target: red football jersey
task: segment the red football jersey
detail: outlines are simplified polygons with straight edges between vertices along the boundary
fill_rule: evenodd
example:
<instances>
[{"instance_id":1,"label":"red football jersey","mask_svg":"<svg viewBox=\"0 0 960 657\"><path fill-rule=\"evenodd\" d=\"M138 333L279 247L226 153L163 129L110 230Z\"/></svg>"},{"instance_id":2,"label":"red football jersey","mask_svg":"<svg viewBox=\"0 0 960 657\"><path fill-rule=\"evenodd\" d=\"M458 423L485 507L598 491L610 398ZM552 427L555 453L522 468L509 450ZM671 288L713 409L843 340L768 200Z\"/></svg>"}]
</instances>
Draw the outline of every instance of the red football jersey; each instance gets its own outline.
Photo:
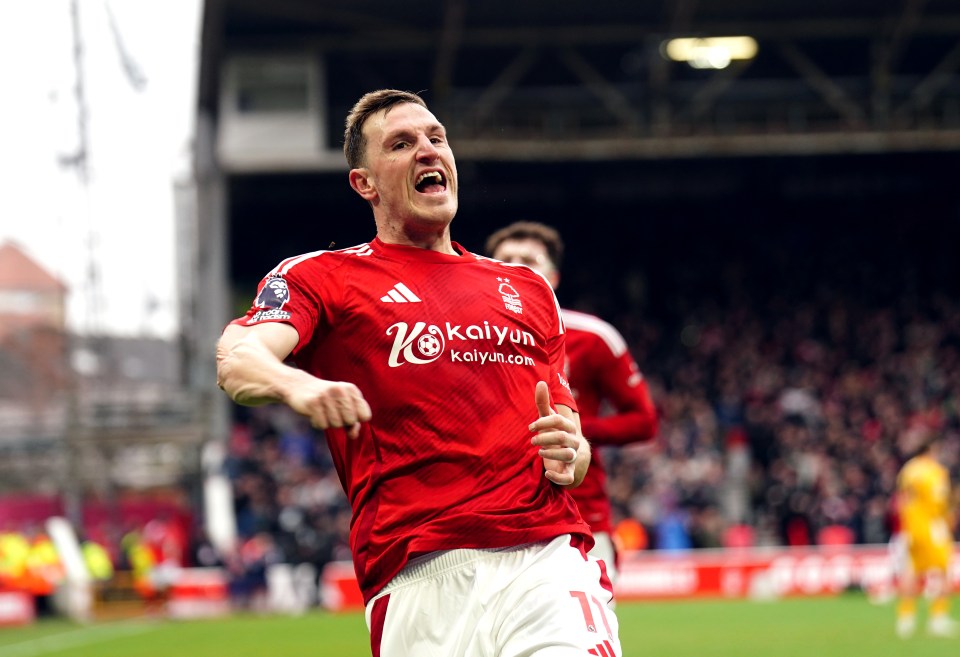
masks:
<instances>
[{"instance_id":1,"label":"red football jersey","mask_svg":"<svg viewBox=\"0 0 960 657\"><path fill-rule=\"evenodd\" d=\"M658 427L657 412L645 382L621 335L612 325L592 315L564 309L562 315L566 330L566 345L568 378L578 405L583 434L594 446L620 445L654 438ZM583 517L593 531L612 532L610 504L606 491L606 475L600 452L594 449L588 473L582 484L571 491Z\"/></svg>"},{"instance_id":2,"label":"red football jersey","mask_svg":"<svg viewBox=\"0 0 960 657\"><path fill-rule=\"evenodd\" d=\"M572 533L593 544L589 532L568 492L546 480L528 425L539 416L533 395L537 381L547 381L552 403L577 408L563 374L564 330L555 296L544 278L525 267L505 264L471 254L455 243L458 256L374 241L339 251L320 251L285 260L262 280L252 309L235 323L246 325L279 320L295 327L301 338L291 357L293 364L319 377L355 383L369 403L373 415L356 440L348 439L344 430L327 431L331 454L353 510L351 545L358 581L368 601L413 557L442 549L507 547Z\"/></svg>"}]
</instances>

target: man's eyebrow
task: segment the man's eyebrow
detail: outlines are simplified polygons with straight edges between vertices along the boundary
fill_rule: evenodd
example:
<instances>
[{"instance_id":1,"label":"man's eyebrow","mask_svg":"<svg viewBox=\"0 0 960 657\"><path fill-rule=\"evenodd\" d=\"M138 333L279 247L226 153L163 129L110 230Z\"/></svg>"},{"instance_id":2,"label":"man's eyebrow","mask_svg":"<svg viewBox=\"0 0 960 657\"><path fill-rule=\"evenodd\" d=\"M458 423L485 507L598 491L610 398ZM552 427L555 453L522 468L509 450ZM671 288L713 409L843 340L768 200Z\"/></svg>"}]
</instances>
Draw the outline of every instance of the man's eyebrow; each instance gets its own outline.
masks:
<instances>
[{"instance_id":1,"label":"man's eyebrow","mask_svg":"<svg viewBox=\"0 0 960 657\"><path fill-rule=\"evenodd\" d=\"M383 140L385 142L389 142L402 137L408 137L414 133L410 128L402 127L404 128L398 128L384 133Z\"/></svg>"},{"instance_id":2,"label":"man's eyebrow","mask_svg":"<svg viewBox=\"0 0 960 657\"><path fill-rule=\"evenodd\" d=\"M417 130L407 127L400 127L384 134L384 142L389 142L401 137L409 137L415 134ZM439 122L427 126L424 130L427 134L433 134L440 133L446 136L446 128Z\"/></svg>"}]
</instances>

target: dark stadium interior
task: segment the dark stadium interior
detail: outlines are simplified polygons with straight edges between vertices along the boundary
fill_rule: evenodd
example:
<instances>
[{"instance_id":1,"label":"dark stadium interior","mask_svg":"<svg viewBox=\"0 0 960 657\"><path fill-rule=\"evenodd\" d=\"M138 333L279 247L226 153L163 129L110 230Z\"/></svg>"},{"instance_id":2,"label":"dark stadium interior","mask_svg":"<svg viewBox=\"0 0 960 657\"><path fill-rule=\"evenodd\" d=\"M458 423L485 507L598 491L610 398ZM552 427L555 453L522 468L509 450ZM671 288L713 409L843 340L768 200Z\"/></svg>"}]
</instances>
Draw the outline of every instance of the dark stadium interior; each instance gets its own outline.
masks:
<instances>
[{"instance_id":1,"label":"dark stadium interior","mask_svg":"<svg viewBox=\"0 0 960 657\"><path fill-rule=\"evenodd\" d=\"M960 187L954 182L960 161L955 154L901 154L888 155L758 158L586 163L461 162L461 209L453 225L454 238L467 248L481 253L486 235L500 226L520 218L554 223L567 239L567 256L558 295L563 303L607 314L630 308L666 321L679 305L725 294L724 281L735 272L747 280L747 288L759 303L774 295L797 296L835 288L886 303L910 288L956 292L960 279L956 248L960 241ZM345 173L241 176L231 179L230 273L241 297L248 297L260 277L286 256L330 247L342 248L372 239L374 228L370 209L348 186ZM623 286L637 274L645 281L643 295Z\"/></svg>"},{"instance_id":2,"label":"dark stadium interior","mask_svg":"<svg viewBox=\"0 0 960 657\"><path fill-rule=\"evenodd\" d=\"M960 196L954 178L960 164L960 88L954 75L959 56L960 7L948 0L811 2L750 0L568 3L452 0L420 6L383 0L361 0L344 6L293 0L213 0L207 3L199 104L215 114L221 101L218 73L223 53L307 50L323 59L327 148L339 150L343 117L359 95L373 88L392 87L420 91L451 134L461 177L461 206L453 234L467 248L480 251L486 233L518 217L546 221L560 226L570 246L560 301L609 313L635 303L642 312L664 317L691 295L717 295L734 262L754 294L809 292L816 286L853 286L860 295L891 295L899 285L955 286L959 277L950 249L960 229ZM230 281L247 291L280 257L335 245L346 246L372 238L370 212L347 186L345 173L304 170L229 174ZM721 71L698 70L660 57L661 42L672 35L750 34L759 41L759 57ZM644 293L638 297L636 277L641 274Z\"/></svg>"}]
</instances>

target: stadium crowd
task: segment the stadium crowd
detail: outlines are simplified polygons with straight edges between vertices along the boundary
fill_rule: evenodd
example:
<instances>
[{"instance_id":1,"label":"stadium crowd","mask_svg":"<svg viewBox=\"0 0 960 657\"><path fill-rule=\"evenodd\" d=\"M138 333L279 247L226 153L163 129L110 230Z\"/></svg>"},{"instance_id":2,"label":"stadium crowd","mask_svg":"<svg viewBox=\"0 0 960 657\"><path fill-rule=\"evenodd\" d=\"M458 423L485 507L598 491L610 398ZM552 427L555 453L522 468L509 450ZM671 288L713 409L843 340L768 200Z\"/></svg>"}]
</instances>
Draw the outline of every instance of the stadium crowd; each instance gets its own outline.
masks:
<instances>
[{"instance_id":1,"label":"stadium crowd","mask_svg":"<svg viewBox=\"0 0 960 657\"><path fill-rule=\"evenodd\" d=\"M858 305L853 298L789 308L774 308L765 315L745 306L687 316L677 328L682 344L681 354L650 349L645 368L663 412L657 450L623 449L611 459L610 491L620 517L637 519L652 532L651 547L712 547L738 541L730 527L750 526L756 544L803 545L847 539L859 543L882 543L890 537L889 504L899 466L924 432L935 431L945 434L947 465L955 472L960 441L958 350L960 343L960 305L948 297L933 297L921 305L906 301L895 307L873 308Z\"/></svg>"},{"instance_id":2,"label":"stadium crowd","mask_svg":"<svg viewBox=\"0 0 960 657\"><path fill-rule=\"evenodd\" d=\"M237 528L240 544L236 555L222 555L232 577L232 597L242 603L251 600L266 588L266 569L272 563L312 564L319 575L324 564L332 560L350 560L349 531L351 511L325 445L323 433L313 430L307 421L285 406L270 405L253 408L236 407L238 417L234 423L229 441L229 453L225 466L233 485Z\"/></svg>"},{"instance_id":3,"label":"stadium crowd","mask_svg":"<svg viewBox=\"0 0 960 657\"><path fill-rule=\"evenodd\" d=\"M629 304L602 305L594 295L572 304L605 316L623 332L650 385L661 416L660 431L655 443L605 450L618 541L625 549L678 549L746 545L806 545L841 542L884 543L891 533L891 501L897 470L924 432L937 431L946 436L944 458L955 475L960 464L960 305L955 297L932 288L922 294L907 290L885 299L880 279L869 296L844 283L811 291L798 284L766 295L748 282L766 277L724 272L725 293L680 303L648 317ZM244 537L270 541L269 559L322 564L332 559L347 559L350 512L324 445L324 437L283 407L238 408L231 438L228 471L235 485L238 528Z\"/></svg>"}]
</instances>

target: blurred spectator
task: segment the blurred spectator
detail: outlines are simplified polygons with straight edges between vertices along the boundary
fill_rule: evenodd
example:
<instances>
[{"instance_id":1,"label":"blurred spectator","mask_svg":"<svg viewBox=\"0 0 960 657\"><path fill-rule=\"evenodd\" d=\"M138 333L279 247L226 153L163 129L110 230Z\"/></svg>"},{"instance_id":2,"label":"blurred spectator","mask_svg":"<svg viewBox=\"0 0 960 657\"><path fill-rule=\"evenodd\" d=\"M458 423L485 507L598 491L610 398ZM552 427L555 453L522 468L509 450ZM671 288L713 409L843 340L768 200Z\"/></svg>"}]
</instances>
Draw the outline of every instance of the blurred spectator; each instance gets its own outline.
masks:
<instances>
[{"instance_id":1,"label":"blurred spectator","mask_svg":"<svg viewBox=\"0 0 960 657\"><path fill-rule=\"evenodd\" d=\"M155 551L144 537L141 529L133 529L125 534L120 542L124 556L124 564L131 571L133 586L137 593L153 608L162 602L164 591L155 580L155 569L158 563L157 555Z\"/></svg>"},{"instance_id":2,"label":"blurred spectator","mask_svg":"<svg viewBox=\"0 0 960 657\"><path fill-rule=\"evenodd\" d=\"M282 556L271 534L267 532L259 532L243 541L237 552L228 559L227 564L230 575L229 592L234 607L260 610L266 602L267 584L267 569L272 564L282 562Z\"/></svg>"},{"instance_id":3,"label":"blurred spectator","mask_svg":"<svg viewBox=\"0 0 960 657\"><path fill-rule=\"evenodd\" d=\"M25 588L34 595L37 616L45 616L54 613L53 597L57 589L63 582L65 578L65 570L53 542L43 529L34 527L31 533L29 551L26 557L25 566Z\"/></svg>"},{"instance_id":4,"label":"blurred spectator","mask_svg":"<svg viewBox=\"0 0 960 657\"><path fill-rule=\"evenodd\" d=\"M28 538L21 532L11 528L7 528L0 532L0 589L7 587L14 589L23 588L26 573L27 561L30 551L30 544Z\"/></svg>"},{"instance_id":5,"label":"blurred spectator","mask_svg":"<svg viewBox=\"0 0 960 657\"><path fill-rule=\"evenodd\" d=\"M92 539L88 538L84 538L81 542L80 547L83 560L88 572L95 583L106 582L110 581L114 575L114 565L108 551L103 545Z\"/></svg>"},{"instance_id":6,"label":"blurred spectator","mask_svg":"<svg viewBox=\"0 0 960 657\"><path fill-rule=\"evenodd\" d=\"M191 534L192 538L189 547L189 552L191 556L191 562L194 566L202 568L215 568L224 566L224 562L222 556L213 544L204 528L198 527Z\"/></svg>"},{"instance_id":7,"label":"blurred spectator","mask_svg":"<svg viewBox=\"0 0 960 657\"><path fill-rule=\"evenodd\" d=\"M308 420L300 415L290 418L289 426L282 431L279 438L278 448L283 459L293 465L304 466L313 464L315 450L313 433Z\"/></svg>"},{"instance_id":8,"label":"blurred spectator","mask_svg":"<svg viewBox=\"0 0 960 657\"><path fill-rule=\"evenodd\" d=\"M632 551L643 550L647 548L649 543L646 531L642 524L641 524L633 518L624 518L615 523L613 538L619 551Z\"/></svg>"}]
</instances>

